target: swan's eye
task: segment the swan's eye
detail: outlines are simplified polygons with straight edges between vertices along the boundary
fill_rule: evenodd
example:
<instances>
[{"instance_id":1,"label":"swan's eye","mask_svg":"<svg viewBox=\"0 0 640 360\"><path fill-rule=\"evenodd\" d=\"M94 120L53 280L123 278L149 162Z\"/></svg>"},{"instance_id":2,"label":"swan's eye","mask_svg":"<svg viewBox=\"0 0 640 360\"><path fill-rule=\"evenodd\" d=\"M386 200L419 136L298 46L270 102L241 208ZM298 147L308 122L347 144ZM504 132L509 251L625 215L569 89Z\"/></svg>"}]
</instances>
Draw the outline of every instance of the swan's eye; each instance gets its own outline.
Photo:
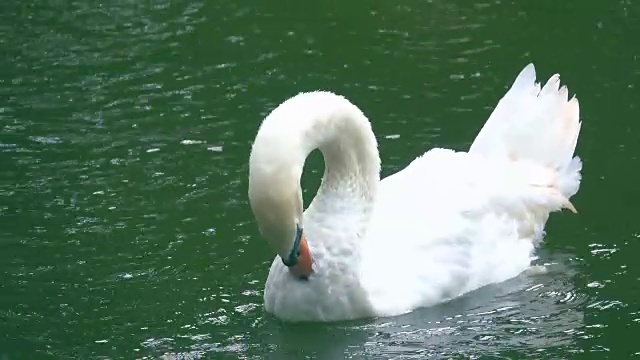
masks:
<instances>
[{"instance_id":1,"label":"swan's eye","mask_svg":"<svg viewBox=\"0 0 640 360\"><path fill-rule=\"evenodd\" d=\"M301 252L299 249L296 254L296 257L300 257L301 253Z\"/></svg>"}]
</instances>

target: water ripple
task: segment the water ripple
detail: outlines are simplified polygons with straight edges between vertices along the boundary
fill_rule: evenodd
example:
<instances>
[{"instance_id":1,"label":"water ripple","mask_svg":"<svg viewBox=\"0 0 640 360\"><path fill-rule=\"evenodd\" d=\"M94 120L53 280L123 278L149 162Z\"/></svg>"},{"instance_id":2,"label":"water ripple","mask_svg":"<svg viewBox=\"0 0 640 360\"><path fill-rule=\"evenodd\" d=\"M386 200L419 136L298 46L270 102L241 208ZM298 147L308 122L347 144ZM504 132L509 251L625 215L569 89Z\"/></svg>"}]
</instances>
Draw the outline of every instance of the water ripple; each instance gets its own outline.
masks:
<instances>
[{"instance_id":1,"label":"water ripple","mask_svg":"<svg viewBox=\"0 0 640 360\"><path fill-rule=\"evenodd\" d=\"M572 358L577 352L615 352L623 359L632 345L610 340L640 324L637 283L639 274L632 255L639 252L632 177L614 175L638 152L625 135L634 132L633 123L604 124L615 108L619 119L631 118L635 95L627 40L629 17L618 11L631 5L611 3L608 8L577 12L570 3L558 3L556 11L542 12L532 5L491 2L466 4L446 2L361 4L337 3L328 8L319 3L289 4L285 9L275 4L162 0L149 3L127 0L103 3L46 1L7 1L0 13L0 42L4 50L0 63L0 152L5 160L0 171L0 261L5 278L0 285L0 322L0 354L16 359L35 356L74 357L195 359L228 354L232 358L418 358L543 357ZM400 317L333 324L293 325L280 323L262 310L264 279L274 255L259 237L246 200L247 155L260 119L285 98L304 90L329 89L347 96L365 110L379 136L384 175L397 171L432 145L465 149L504 91L519 63L532 59L561 68L570 69L571 83L586 96L583 133L589 141L580 144L587 172L580 200L585 206L579 218L553 224L539 257L549 270L488 287L451 302ZM574 23L555 26L553 13L576 13ZM584 58L581 34L589 34L589 62L571 60ZM320 166L310 160L310 175L320 178ZM601 204L607 204L612 216L603 216ZM627 71L620 80L614 70Z\"/></svg>"}]
</instances>

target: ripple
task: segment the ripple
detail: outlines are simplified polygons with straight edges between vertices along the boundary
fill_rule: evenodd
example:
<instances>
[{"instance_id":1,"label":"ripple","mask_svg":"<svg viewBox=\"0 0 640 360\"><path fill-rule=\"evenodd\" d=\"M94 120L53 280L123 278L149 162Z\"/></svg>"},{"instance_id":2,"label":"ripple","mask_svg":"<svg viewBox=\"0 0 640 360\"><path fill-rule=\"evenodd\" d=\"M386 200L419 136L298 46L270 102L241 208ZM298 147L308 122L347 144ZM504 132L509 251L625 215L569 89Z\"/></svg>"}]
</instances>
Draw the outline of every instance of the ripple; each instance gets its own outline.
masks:
<instances>
[{"instance_id":1,"label":"ripple","mask_svg":"<svg viewBox=\"0 0 640 360\"><path fill-rule=\"evenodd\" d=\"M543 12L532 5L492 2L468 4L432 1L419 8L408 3L335 4L330 9L313 2L282 7L276 4L159 0L152 4L128 0L97 4L78 1L7 2L0 13L0 39L4 53L0 60L1 130L0 151L6 159L1 170L0 258L5 279L0 285L0 310L3 354L11 358L60 357L206 358L226 355L232 358L435 358L524 357L573 358L575 353L606 352L620 359L633 344L614 342L639 322L636 266L632 255L638 253L632 172L621 178L614 167L629 162L637 152L628 134L635 133L634 122L619 121L618 126L603 126L603 119L631 119L635 94L630 71L628 19L617 2L577 13L572 4L559 3ZM433 146L465 149L504 91L517 62L529 61L532 55L561 68L575 80L585 104L584 138L579 151L585 162L584 210L578 219L550 221L549 237L540 249L548 271L488 287L451 302L391 319L373 319L335 324L282 324L262 308L264 283L273 255L259 236L246 201L247 156L260 119L284 99L299 91L327 88L349 97L368 114L379 137L385 176ZM553 13L576 13L573 26L557 26ZM581 49L584 33L595 46L585 68ZM597 31L591 31L589 16L599 17ZM610 216L603 216L599 204L609 204ZM538 27L540 16L549 21ZM309 174L321 176L316 167Z\"/></svg>"}]
</instances>

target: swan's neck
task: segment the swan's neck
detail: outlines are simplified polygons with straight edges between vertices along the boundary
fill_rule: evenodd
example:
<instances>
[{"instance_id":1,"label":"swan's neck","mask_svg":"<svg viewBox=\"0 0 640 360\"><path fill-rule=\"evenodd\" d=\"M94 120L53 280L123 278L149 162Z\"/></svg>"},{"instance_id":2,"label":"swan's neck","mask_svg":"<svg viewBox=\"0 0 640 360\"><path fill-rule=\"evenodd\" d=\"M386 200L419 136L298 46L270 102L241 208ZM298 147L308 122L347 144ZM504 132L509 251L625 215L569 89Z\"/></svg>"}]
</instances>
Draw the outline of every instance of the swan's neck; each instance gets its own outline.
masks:
<instances>
[{"instance_id":1,"label":"swan's neck","mask_svg":"<svg viewBox=\"0 0 640 360\"><path fill-rule=\"evenodd\" d=\"M336 107L334 113L326 113L325 125L318 126L312 143L320 150L323 155L325 168L321 184L316 195L309 207L310 215L320 215L324 217L335 217L347 215L353 216L354 225L366 225L376 196L379 182L380 162L375 138L368 121L360 111L353 105L346 107Z\"/></svg>"},{"instance_id":2,"label":"swan's neck","mask_svg":"<svg viewBox=\"0 0 640 360\"><path fill-rule=\"evenodd\" d=\"M319 190L304 216L304 227L325 228L326 232L341 231L346 227L355 227L352 231L361 235L369 220L375 199L380 176L380 162L376 140L369 121L357 107L344 98L328 92L314 92L300 94L284 102L265 119L254 142L250 163L250 199L257 219L261 227L280 226L291 228L290 218L302 220L302 205L300 185L300 178L306 158L313 150L318 149L322 152L325 163L325 171ZM329 238L315 239L309 236L308 240L312 248L314 242L331 242ZM347 239L334 239L343 242ZM339 227L343 229L326 229Z\"/></svg>"}]
</instances>

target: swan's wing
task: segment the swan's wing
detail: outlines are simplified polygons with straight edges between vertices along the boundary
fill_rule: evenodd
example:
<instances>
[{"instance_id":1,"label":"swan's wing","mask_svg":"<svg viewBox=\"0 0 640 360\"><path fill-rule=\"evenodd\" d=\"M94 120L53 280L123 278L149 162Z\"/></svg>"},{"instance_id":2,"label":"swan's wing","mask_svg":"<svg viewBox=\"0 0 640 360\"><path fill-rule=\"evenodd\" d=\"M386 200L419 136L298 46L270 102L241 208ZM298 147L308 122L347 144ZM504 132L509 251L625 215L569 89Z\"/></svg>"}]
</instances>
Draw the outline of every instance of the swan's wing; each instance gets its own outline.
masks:
<instances>
[{"instance_id":1,"label":"swan's wing","mask_svg":"<svg viewBox=\"0 0 640 360\"><path fill-rule=\"evenodd\" d=\"M510 88L498 103L470 147L469 153L495 159L528 160L542 166L555 169L565 175L562 180L564 196L571 196L577 192L579 187L581 166L579 158L574 156L581 127L579 102L575 95L569 99L569 91L566 85L561 86L559 73L552 75L542 87L536 80L536 72L533 64L528 64L519 74Z\"/></svg>"},{"instance_id":2,"label":"swan's wing","mask_svg":"<svg viewBox=\"0 0 640 360\"><path fill-rule=\"evenodd\" d=\"M440 149L434 149L414 161L405 169L383 180L380 185L379 196L364 247L363 282L372 294L372 300L382 311L397 312L399 307L423 306L459 295L489 283L500 282L515 276L529 266L535 241L542 236L544 224L550 212L570 205L554 186L554 173L534 164L491 159L462 152ZM396 297L406 299L399 302Z\"/></svg>"},{"instance_id":3,"label":"swan's wing","mask_svg":"<svg viewBox=\"0 0 640 360\"><path fill-rule=\"evenodd\" d=\"M403 170L384 179L381 183L376 209L377 216L386 216L385 224L392 220L413 222L422 218L421 224L429 218L452 217L458 216L473 219L491 214L496 215L502 214L516 219L531 213L547 213L559 210L564 207L574 210L567 198L560 191L558 173L552 170L526 161L513 161L502 159L491 159L483 156L443 149L433 149L415 160Z\"/></svg>"}]
</instances>

